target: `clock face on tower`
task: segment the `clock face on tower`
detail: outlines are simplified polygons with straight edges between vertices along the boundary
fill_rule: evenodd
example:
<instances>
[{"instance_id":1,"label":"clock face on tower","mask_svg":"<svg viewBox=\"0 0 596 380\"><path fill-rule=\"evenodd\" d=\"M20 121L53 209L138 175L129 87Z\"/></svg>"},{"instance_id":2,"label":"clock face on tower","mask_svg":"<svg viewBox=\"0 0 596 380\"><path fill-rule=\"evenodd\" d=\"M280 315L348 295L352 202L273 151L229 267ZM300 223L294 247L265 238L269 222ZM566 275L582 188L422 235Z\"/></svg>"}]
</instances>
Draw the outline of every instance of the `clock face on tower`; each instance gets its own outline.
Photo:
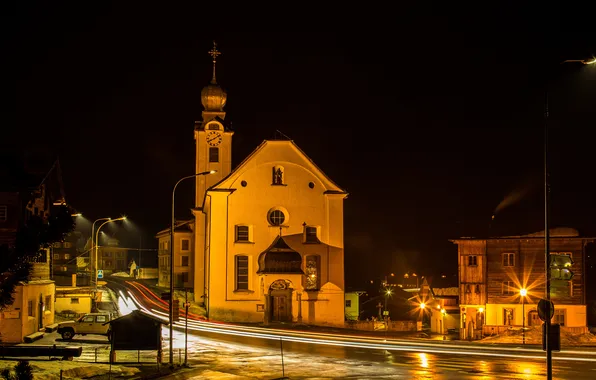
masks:
<instances>
[{"instance_id":1,"label":"clock face on tower","mask_svg":"<svg viewBox=\"0 0 596 380\"><path fill-rule=\"evenodd\" d=\"M218 146L222 141L222 134L218 131L209 131L211 132L207 133L206 138L207 143L211 146Z\"/></svg>"}]
</instances>

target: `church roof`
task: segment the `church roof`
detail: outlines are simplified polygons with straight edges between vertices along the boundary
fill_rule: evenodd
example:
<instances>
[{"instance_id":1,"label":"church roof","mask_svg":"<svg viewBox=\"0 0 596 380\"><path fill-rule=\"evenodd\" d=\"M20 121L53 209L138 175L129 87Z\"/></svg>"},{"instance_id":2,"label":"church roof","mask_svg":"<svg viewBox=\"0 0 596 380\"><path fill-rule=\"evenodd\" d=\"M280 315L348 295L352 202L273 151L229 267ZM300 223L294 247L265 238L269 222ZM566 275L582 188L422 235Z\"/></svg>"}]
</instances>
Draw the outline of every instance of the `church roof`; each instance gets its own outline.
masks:
<instances>
[{"instance_id":1,"label":"church roof","mask_svg":"<svg viewBox=\"0 0 596 380\"><path fill-rule=\"evenodd\" d=\"M326 194L338 194L347 195L348 193L334 182L315 164L313 160L302 151L293 140L265 140L249 155L229 174L217 183L210 187L208 191L228 189L233 185L233 180L240 175L247 166L250 161L254 159L257 155L265 150L268 146L272 145L281 144L286 145L295 151L300 156L304 159L305 164L311 166L311 169L319 178L323 182L327 188Z\"/></svg>"}]
</instances>

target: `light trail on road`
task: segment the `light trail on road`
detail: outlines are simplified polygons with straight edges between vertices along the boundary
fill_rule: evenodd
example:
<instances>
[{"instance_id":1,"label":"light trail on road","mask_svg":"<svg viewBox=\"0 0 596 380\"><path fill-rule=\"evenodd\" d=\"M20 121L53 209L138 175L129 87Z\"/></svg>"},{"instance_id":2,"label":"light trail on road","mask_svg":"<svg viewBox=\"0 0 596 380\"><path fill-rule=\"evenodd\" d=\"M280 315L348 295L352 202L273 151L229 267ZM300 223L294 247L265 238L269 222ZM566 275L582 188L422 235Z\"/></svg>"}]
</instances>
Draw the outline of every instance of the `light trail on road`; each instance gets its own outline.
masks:
<instances>
[{"instance_id":1,"label":"light trail on road","mask_svg":"<svg viewBox=\"0 0 596 380\"><path fill-rule=\"evenodd\" d=\"M522 349L501 347L468 347L450 344L438 344L384 339L363 337L352 337L334 334L300 332L233 325L188 319L188 331L205 332L280 341L278 340L300 343L366 349L409 352L416 351L423 351L427 353L478 356L505 358L543 360L544 356L535 354L543 352L539 349L527 348ZM127 288L128 297L121 293L121 297L126 299L126 305L130 308L132 304L141 310L168 323L168 313L154 308L149 309L142 304L133 293L131 289ZM596 355L594 352L572 351L564 351L552 358L559 361L596 362L596 357L585 357ZM184 330L185 320L174 323L174 329ZM581 356L567 356L569 355L583 355Z\"/></svg>"}]
</instances>

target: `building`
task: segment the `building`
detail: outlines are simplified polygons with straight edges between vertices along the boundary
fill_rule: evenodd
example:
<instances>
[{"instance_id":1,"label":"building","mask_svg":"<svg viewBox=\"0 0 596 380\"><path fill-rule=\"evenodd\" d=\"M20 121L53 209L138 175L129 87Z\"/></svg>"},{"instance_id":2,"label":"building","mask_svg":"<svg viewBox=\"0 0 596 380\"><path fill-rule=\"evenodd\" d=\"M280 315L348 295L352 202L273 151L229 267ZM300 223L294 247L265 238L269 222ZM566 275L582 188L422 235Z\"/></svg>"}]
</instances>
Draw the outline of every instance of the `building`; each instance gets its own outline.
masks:
<instances>
[{"instance_id":1,"label":"building","mask_svg":"<svg viewBox=\"0 0 596 380\"><path fill-rule=\"evenodd\" d=\"M49 216L53 205L64 203L58 160L52 165L32 165L25 159L8 156L2 157L0 171L3 180L0 190L0 245L4 245L9 248L14 247L16 238L17 230L24 225L34 216L40 217L45 222ZM53 309L55 297L55 284L50 278L50 249L41 249L38 256L32 264L32 268L28 281L21 282L16 286L14 294L14 302L3 309L0 315L0 340L4 343L19 343L23 341L24 337L38 331L46 326L54 323L54 316ZM0 281L9 274L1 273Z\"/></svg>"},{"instance_id":2,"label":"building","mask_svg":"<svg viewBox=\"0 0 596 380\"><path fill-rule=\"evenodd\" d=\"M315 324L344 325L344 290L343 202L348 193L336 185L292 140L265 140L232 171L232 139L234 134L225 120L226 93L217 83L215 76L216 57L220 54L215 47L210 53L213 58L213 79L200 93L203 106L202 121L195 122L194 136L196 145L196 173L216 170L216 174L196 176L195 226L192 241L194 253L190 259L188 279L194 289L194 300L204 304L208 318L229 321L260 322L294 321ZM164 237L162 249L167 250L167 244ZM180 245L185 240L181 234Z\"/></svg>"},{"instance_id":3,"label":"building","mask_svg":"<svg viewBox=\"0 0 596 380\"><path fill-rule=\"evenodd\" d=\"M174 287L179 288L192 288L194 279L192 268L193 261L194 220L175 221L174 238L175 243L174 248L174 276L175 278ZM169 228L160 231L156 236L158 240L158 286L163 287L168 287L170 279L170 246L171 230Z\"/></svg>"},{"instance_id":4,"label":"building","mask_svg":"<svg viewBox=\"0 0 596 380\"><path fill-rule=\"evenodd\" d=\"M364 294L364 291L345 291L345 319L348 321L358 321L360 316L360 296Z\"/></svg>"},{"instance_id":5,"label":"building","mask_svg":"<svg viewBox=\"0 0 596 380\"><path fill-rule=\"evenodd\" d=\"M57 286L68 286L72 285L74 280L75 286L89 285L89 276L77 276L79 270L87 270L88 261L88 255L83 256L78 248L80 240L83 239L81 232L76 230L69 233L62 242L57 242L53 244L50 251L51 263L51 277L55 282Z\"/></svg>"},{"instance_id":6,"label":"building","mask_svg":"<svg viewBox=\"0 0 596 380\"><path fill-rule=\"evenodd\" d=\"M103 270L104 276L106 276L112 273L123 272L128 272L128 248L120 247L118 240L112 237L106 237L104 241L104 245L98 245L97 249L98 269ZM102 239L100 236L99 243Z\"/></svg>"},{"instance_id":7,"label":"building","mask_svg":"<svg viewBox=\"0 0 596 380\"><path fill-rule=\"evenodd\" d=\"M473 339L489 334L497 334L505 330L527 326L533 327L541 325L536 308L538 301L544 297L545 267L545 251L544 231L527 235L486 238L461 238L450 241L458 245L460 311L460 338ZM563 329L573 332L587 332L585 282L585 257L586 245L594 242L595 238L581 237L576 230L569 228L550 229L550 253L570 255L574 263L571 268L575 275L571 281L551 280L551 299L555 306L554 323L559 323ZM527 296L523 297L519 294L521 289L527 290Z\"/></svg>"}]
</instances>

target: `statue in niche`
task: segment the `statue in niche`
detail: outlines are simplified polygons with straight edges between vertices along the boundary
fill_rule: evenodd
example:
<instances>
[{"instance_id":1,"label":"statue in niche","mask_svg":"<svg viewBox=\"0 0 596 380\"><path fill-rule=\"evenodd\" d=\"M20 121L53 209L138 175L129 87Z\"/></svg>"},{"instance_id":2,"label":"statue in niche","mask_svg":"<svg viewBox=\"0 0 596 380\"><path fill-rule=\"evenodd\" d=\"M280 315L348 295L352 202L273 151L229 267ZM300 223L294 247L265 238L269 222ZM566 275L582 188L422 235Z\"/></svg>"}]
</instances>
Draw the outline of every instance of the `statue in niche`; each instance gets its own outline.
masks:
<instances>
[{"instance_id":1,"label":"statue in niche","mask_svg":"<svg viewBox=\"0 0 596 380\"><path fill-rule=\"evenodd\" d=\"M273 184L276 185L282 185L283 183L283 172L281 167L274 167L273 170Z\"/></svg>"}]
</instances>

